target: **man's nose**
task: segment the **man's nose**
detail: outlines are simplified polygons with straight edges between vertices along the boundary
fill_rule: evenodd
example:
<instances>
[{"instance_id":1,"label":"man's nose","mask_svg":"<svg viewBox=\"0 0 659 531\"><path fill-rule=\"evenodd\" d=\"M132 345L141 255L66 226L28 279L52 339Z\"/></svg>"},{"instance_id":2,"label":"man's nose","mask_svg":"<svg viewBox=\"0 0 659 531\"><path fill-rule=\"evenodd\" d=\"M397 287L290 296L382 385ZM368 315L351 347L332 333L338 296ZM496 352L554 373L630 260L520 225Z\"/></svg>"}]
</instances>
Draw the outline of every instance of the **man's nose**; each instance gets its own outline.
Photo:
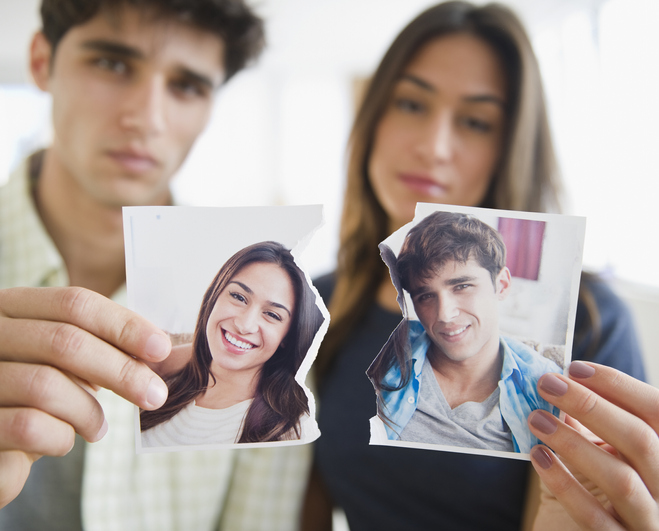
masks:
<instances>
[{"instance_id":1,"label":"man's nose","mask_svg":"<svg viewBox=\"0 0 659 531\"><path fill-rule=\"evenodd\" d=\"M437 320L443 322L449 322L455 319L459 313L457 302L452 294L441 294L438 298L437 316Z\"/></svg>"},{"instance_id":2,"label":"man's nose","mask_svg":"<svg viewBox=\"0 0 659 531\"><path fill-rule=\"evenodd\" d=\"M166 129L166 111L165 107L167 102L166 94L167 90L166 83L162 76L155 75L139 81L131 87L130 93L125 101L125 105L120 119L122 127L139 133L146 136L158 135Z\"/></svg>"}]
</instances>

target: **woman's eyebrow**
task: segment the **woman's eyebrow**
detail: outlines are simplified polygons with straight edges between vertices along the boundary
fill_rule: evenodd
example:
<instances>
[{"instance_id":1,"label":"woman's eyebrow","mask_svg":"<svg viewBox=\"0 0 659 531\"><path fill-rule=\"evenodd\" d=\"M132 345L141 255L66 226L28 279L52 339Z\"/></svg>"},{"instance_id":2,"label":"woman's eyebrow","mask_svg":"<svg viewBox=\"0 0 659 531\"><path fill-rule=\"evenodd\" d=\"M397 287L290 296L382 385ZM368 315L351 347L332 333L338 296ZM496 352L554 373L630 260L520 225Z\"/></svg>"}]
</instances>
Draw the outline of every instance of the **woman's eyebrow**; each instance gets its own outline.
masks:
<instances>
[{"instance_id":1,"label":"woman's eyebrow","mask_svg":"<svg viewBox=\"0 0 659 531\"><path fill-rule=\"evenodd\" d=\"M238 285L250 295L254 293L252 289L245 284L239 281L235 280L230 280L229 284L233 283ZM290 317L291 315L290 310L283 304L272 301L267 301L267 304L277 308L280 308L287 312Z\"/></svg>"},{"instance_id":2,"label":"woman's eyebrow","mask_svg":"<svg viewBox=\"0 0 659 531\"><path fill-rule=\"evenodd\" d=\"M434 93L437 92L436 88L431 84L424 80L418 77L411 74L404 74L400 77L400 81L407 81L412 83L423 89Z\"/></svg>"},{"instance_id":3,"label":"woman's eyebrow","mask_svg":"<svg viewBox=\"0 0 659 531\"><path fill-rule=\"evenodd\" d=\"M504 108L506 107L505 101L501 98L493 94L483 93L485 94L466 95L463 99L468 102L473 103L492 103L501 107ZM433 93L437 93L438 92L435 86L421 78L411 74L403 74L400 79L400 81L407 81L426 91Z\"/></svg>"}]
</instances>

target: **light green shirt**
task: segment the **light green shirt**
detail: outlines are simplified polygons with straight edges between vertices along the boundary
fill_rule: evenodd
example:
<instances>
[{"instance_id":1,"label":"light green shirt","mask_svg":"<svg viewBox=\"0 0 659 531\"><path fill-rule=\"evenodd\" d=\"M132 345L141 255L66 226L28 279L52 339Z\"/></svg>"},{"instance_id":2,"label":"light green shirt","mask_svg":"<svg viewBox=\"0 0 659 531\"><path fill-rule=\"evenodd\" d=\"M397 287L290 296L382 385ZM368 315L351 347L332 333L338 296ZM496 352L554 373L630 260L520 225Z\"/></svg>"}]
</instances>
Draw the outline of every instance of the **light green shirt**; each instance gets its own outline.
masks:
<instances>
[{"instance_id":1,"label":"light green shirt","mask_svg":"<svg viewBox=\"0 0 659 531\"><path fill-rule=\"evenodd\" d=\"M142 454L135 454L134 406L111 392L102 389L98 396L109 424L108 434L98 443L85 444L81 507L83 527L88 531L160 531L247 530L288 531L296 529L310 462L310 445L280 447ZM62 259L42 224L31 197L27 160L16 171L5 186L0 188L0 289L19 286L67 286L68 278ZM125 303L125 287L112 297L116 302Z\"/></svg>"}]
</instances>

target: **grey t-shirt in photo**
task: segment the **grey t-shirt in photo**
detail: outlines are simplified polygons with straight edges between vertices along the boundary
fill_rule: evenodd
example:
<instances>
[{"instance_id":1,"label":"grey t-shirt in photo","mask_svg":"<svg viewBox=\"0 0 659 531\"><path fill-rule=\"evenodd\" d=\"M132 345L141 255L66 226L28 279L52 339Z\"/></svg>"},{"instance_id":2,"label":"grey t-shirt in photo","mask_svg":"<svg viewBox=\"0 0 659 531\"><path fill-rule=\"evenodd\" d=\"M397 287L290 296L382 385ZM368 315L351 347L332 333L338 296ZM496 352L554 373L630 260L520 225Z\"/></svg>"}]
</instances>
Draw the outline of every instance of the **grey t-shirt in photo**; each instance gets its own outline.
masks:
<instances>
[{"instance_id":1,"label":"grey t-shirt in photo","mask_svg":"<svg viewBox=\"0 0 659 531\"><path fill-rule=\"evenodd\" d=\"M501 414L499 406L500 391L498 386L493 393L482 402L466 402L452 409L446 400L436 378L430 362L426 358L423 368L417 408L411 419L401 432L399 440L404 441L503 451L514 451L512 435Z\"/></svg>"}]
</instances>

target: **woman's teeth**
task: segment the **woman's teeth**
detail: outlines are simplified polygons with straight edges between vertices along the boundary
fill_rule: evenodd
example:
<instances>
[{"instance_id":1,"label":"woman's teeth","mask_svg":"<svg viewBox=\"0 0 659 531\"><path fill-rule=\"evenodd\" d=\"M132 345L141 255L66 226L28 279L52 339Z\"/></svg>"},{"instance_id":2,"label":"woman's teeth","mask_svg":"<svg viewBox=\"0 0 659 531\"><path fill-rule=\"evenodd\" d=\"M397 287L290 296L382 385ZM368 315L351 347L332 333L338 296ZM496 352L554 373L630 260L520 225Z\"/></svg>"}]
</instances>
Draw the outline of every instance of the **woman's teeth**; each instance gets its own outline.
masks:
<instances>
[{"instance_id":1,"label":"woman's teeth","mask_svg":"<svg viewBox=\"0 0 659 531\"><path fill-rule=\"evenodd\" d=\"M253 348L254 346L253 344L241 341L229 333L230 332L225 331L224 335L227 341L233 345L239 348L246 350Z\"/></svg>"}]
</instances>

